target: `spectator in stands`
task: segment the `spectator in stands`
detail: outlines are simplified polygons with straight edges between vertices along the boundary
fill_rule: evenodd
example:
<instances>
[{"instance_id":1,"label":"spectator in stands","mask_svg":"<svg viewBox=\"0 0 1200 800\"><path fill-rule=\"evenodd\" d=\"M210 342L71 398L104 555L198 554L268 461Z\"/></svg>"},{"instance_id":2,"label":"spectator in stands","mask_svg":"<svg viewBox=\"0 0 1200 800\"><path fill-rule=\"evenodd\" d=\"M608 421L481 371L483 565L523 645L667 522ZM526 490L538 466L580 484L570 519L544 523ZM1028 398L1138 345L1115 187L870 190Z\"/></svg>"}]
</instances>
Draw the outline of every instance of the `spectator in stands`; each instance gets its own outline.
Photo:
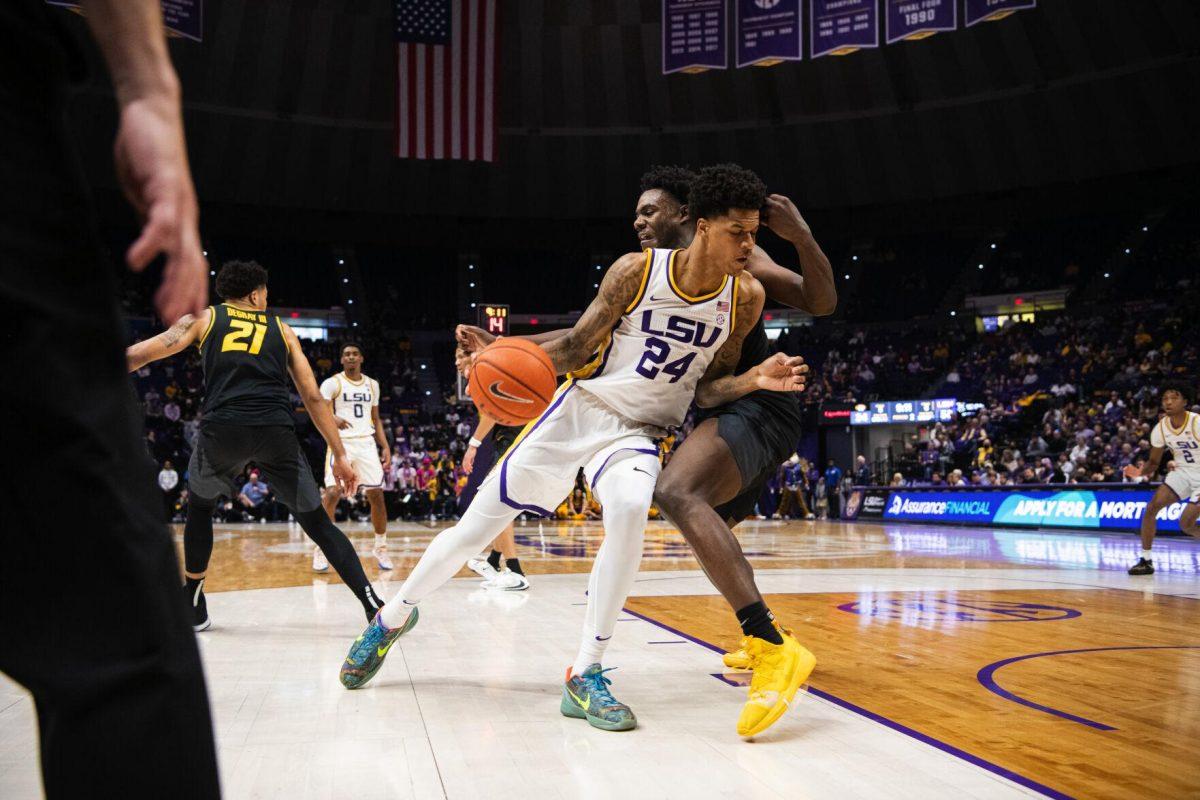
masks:
<instances>
[{"instance_id":1,"label":"spectator in stands","mask_svg":"<svg viewBox=\"0 0 1200 800\"><path fill-rule=\"evenodd\" d=\"M864 456L860 455L856 457L856 464L854 476L854 484L857 485L867 486L873 483L872 471Z\"/></svg>"},{"instance_id":2,"label":"spectator in stands","mask_svg":"<svg viewBox=\"0 0 1200 800\"><path fill-rule=\"evenodd\" d=\"M158 484L163 494L164 506L167 522L173 521L176 502L179 492L179 476L171 461L167 460L163 464L162 468L158 475Z\"/></svg>"},{"instance_id":3,"label":"spectator in stands","mask_svg":"<svg viewBox=\"0 0 1200 800\"><path fill-rule=\"evenodd\" d=\"M894 488L900 488L906 486L904 476L899 472L895 472L889 484L889 487Z\"/></svg>"},{"instance_id":4,"label":"spectator in stands","mask_svg":"<svg viewBox=\"0 0 1200 800\"><path fill-rule=\"evenodd\" d=\"M264 522L275 519L276 503L266 482L261 481L257 471L251 471L247 480L238 495L238 501L246 514L260 522Z\"/></svg>"}]
</instances>

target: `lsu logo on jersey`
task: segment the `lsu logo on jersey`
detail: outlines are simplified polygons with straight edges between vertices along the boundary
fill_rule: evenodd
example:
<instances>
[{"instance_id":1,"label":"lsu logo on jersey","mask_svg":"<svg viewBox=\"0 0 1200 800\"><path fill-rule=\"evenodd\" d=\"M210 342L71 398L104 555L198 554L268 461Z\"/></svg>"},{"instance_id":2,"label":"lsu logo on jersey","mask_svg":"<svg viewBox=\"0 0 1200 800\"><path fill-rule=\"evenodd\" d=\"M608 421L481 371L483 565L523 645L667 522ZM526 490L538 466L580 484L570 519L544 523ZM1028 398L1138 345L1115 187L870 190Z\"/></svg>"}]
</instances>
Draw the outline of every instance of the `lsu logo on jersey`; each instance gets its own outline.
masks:
<instances>
[{"instance_id":1,"label":"lsu logo on jersey","mask_svg":"<svg viewBox=\"0 0 1200 800\"><path fill-rule=\"evenodd\" d=\"M342 401L349 403L367 403L371 402L371 393L368 391L349 392L347 391L342 393Z\"/></svg>"},{"instance_id":2,"label":"lsu logo on jersey","mask_svg":"<svg viewBox=\"0 0 1200 800\"><path fill-rule=\"evenodd\" d=\"M662 330L654 329L654 310L644 310L641 316L640 329L651 336L662 337L700 348L706 348L712 346L720 336L723 329L717 326L710 327L704 322L672 314L668 318Z\"/></svg>"}]
</instances>

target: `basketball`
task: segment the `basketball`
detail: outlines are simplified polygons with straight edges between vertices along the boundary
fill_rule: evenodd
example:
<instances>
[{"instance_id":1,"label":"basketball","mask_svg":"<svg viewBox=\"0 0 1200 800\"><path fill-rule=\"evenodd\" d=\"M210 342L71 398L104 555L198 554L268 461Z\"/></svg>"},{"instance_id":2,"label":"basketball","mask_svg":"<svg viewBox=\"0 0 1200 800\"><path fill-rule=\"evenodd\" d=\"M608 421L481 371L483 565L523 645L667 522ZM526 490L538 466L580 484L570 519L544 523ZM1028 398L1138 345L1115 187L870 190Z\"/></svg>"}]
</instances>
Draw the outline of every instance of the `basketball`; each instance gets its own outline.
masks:
<instances>
[{"instance_id":1,"label":"basketball","mask_svg":"<svg viewBox=\"0 0 1200 800\"><path fill-rule=\"evenodd\" d=\"M479 410L504 425L518 425L526 423L540 415L548 406L557 386L555 369L545 351L538 345L526 339L516 338L504 338L495 342L480 352L472 365L469 376L469 392Z\"/></svg>"}]
</instances>

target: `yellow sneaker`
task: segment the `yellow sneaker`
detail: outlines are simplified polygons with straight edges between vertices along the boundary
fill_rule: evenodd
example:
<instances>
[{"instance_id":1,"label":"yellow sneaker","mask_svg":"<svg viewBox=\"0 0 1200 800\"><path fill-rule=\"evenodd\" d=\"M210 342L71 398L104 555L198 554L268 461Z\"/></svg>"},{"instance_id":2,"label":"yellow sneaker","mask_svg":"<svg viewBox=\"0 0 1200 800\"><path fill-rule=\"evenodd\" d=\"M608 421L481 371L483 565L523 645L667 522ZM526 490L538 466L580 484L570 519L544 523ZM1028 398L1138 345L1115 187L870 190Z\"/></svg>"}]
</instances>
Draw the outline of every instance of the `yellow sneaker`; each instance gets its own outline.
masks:
<instances>
[{"instance_id":1,"label":"yellow sneaker","mask_svg":"<svg viewBox=\"0 0 1200 800\"><path fill-rule=\"evenodd\" d=\"M750 658L746 650L746 647L749 637L743 637L740 650L723 654L722 659L725 666L731 669L746 670L751 668ZM792 631L776 623L775 626L784 636L793 636Z\"/></svg>"},{"instance_id":2,"label":"yellow sneaker","mask_svg":"<svg viewBox=\"0 0 1200 800\"><path fill-rule=\"evenodd\" d=\"M753 672L747 701L738 720L737 731L740 736L749 737L762 732L780 718L789 706L801 684L809 677L816 664L815 656L787 633L783 633L783 644L777 645L756 637L747 637L745 649Z\"/></svg>"}]
</instances>

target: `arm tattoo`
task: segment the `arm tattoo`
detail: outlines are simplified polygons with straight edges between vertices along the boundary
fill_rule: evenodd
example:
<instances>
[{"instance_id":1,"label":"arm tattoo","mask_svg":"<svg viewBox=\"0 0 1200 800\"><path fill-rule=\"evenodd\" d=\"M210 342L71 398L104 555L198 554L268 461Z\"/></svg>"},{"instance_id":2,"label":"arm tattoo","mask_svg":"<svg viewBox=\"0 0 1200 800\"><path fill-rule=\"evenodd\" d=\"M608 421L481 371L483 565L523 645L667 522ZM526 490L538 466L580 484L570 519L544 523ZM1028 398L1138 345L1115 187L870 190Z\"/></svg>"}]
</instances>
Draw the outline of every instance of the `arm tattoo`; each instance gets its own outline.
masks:
<instances>
[{"instance_id":1,"label":"arm tattoo","mask_svg":"<svg viewBox=\"0 0 1200 800\"><path fill-rule=\"evenodd\" d=\"M174 346L188 330L196 319L192 315L188 314L182 317L166 331L161 335L163 344L169 348Z\"/></svg>"},{"instance_id":2,"label":"arm tattoo","mask_svg":"<svg viewBox=\"0 0 1200 800\"><path fill-rule=\"evenodd\" d=\"M613 264L603 279L598 294L572 329L563 336L544 344L544 348L560 375L583 366L622 315L637 293L642 281L646 257L639 253L626 255Z\"/></svg>"}]
</instances>

